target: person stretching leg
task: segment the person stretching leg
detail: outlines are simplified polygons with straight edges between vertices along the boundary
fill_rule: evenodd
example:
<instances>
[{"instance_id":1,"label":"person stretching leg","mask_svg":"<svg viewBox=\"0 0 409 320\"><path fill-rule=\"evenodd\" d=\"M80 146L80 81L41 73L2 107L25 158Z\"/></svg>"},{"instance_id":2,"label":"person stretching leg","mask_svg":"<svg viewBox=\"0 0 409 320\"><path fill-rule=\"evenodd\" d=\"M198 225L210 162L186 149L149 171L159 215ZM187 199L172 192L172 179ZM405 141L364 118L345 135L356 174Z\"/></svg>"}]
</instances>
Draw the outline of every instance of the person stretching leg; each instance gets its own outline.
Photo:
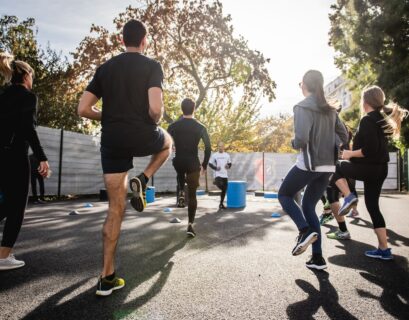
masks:
<instances>
[{"instance_id":1,"label":"person stretching leg","mask_svg":"<svg viewBox=\"0 0 409 320\"><path fill-rule=\"evenodd\" d=\"M103 228L103 267L97 285L96 294L100 296L108 296L115 290L122 288L125 284L124 280L116 276L114 259L125 209L127 189L128 170L133 169L133 158L153 155L145 171L130 181L131 187L134 195L130 202L137 211L143 211L146 205L145 192L147 181L161 166L169 157L172 143L171 138L158 124L163 114L162 88L163 74L161 64L143 55L145 49L147 45L146 28L142 22L135 20L130 20L123 26L123 41L127 51L118 55L98 67L92 80L89 84L81 98L78 108L78 114L83 117L94 120L101 120L102 129L101 142L101 160L105 183L108 195L109 206L108 213ZM102 112L93 107L101 97L103 105Z\"/></svg>"}]
</instances>

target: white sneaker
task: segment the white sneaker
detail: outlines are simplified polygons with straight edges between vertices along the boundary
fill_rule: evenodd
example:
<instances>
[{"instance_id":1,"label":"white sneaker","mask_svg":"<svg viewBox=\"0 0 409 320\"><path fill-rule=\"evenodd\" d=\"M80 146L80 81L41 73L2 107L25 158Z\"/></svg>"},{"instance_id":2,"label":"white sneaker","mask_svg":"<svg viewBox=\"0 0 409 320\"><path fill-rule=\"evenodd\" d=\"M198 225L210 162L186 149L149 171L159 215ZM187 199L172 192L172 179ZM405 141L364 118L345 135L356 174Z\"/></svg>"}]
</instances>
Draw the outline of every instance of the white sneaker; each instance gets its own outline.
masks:
<instances>
[{"instance_id":1,"label":"white sneaker","mask_svg":"<svg viewBox=\"0 0 409 320\"><path fill-rule=\"evenodd\" d=\"M13 254L10 254L7 258L1 259L0 260L0 270L10 270L20 268L24 266L25 264L25 262L21 260L17 260Z\"/></svg>"}]
</instances>

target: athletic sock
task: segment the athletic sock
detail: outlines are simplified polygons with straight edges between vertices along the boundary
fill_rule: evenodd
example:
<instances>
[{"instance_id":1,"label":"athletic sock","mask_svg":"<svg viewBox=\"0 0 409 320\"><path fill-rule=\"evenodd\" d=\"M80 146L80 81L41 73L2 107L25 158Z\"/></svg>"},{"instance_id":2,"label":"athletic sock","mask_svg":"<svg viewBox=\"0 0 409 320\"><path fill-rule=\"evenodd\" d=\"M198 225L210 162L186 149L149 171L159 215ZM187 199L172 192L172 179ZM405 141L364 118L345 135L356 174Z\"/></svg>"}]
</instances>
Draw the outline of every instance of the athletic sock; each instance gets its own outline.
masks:
<instances>
[{"instance_id":1,"label":"athletic sock","mask_svg":"<svg viewBox=\"0 0 409 320\"><path fill-rule=\"evenodd\" d=\"M338 222L339 228L342 232L344 232L348 231L347 228L345 221L343 222Z\"/></svg>"},{"instance_id":2,"label":"athletic sock","mask_svg":"<svg viewBox=\"0 0 409 320\"><path fill-rule=\"evenodd\" d=\"M312 254L313 258L318 258L322 257L322 253L314 253Z\"/></svg>"},{"instance_id":3,"label":"athletic sock","mask_svg":"<svg viewBox=\"0 0 409 320\"><path fill-rule=\"evenodd\" d=\"M145 180L146 185L148 183L149 179L144 173L142 173L143 176Z\"/></svg>"},{"instance_id":4,"label":"athletic sock","mask_svg":"<svg viewBox=\"0 0 409 320\"><path fill-rule=\"evenodd\" d=\"M298 231L301 233L306 233L307 232L309 228L307 227L305 227L301 229Z\"/></svg>"},{"instance_id":5,"label":"athletic sock","mask_svg":"<svg viewBox=\"0 0 409 320\"><path fill-rule=\"evenodd\" d=\"M114 280L115 276L115 271L114 273L110 275L105 277L106 280L110 281Z\"/></svg>"}]
</instances>

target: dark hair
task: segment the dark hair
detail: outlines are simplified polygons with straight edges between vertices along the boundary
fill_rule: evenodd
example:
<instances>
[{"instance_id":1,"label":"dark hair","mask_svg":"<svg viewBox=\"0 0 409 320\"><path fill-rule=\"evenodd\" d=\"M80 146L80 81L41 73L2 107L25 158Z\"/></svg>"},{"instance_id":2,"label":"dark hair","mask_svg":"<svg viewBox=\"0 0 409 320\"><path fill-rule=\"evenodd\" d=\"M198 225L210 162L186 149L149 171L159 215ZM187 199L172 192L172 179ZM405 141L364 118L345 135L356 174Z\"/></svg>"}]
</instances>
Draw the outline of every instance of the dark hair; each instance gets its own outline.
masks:
<instances>
[{"instance_id":1,"label":"dark hair","mask_svg":"<svg viewBox=\"0 0 409 320\"><path fill-rule=\"evenodd\" d=\"M123 30L123 40L126 47L139 47L143 39L146 35L147 34L147 30L145 26L141 21L135 20L134 19L129 21L124 25Z\"/></svg>"},{"instance_id":2,"label":"dark hair","mask_svg":"<svg viewBox=\"0 0 409 320\"><path fill-rule=\"evenodd\" d=\"M327 110L334 110L335 108L328 103L325 97L324 90L323 85L324 87L324 80L323 76L321 72L316 70L309 70L304 74L303 79L303 83L308 91L309 92L314 95L317 101L319 107L320 107Z\"/></svg>"},{"instance_id":3,"label":"dark hair","mask_svg":"<svg viewBox=\"0 0 409 320\"><path fill-rule=\"evenodd\" d=\"M195 103L192 99L186 98L182 101L182 102L181 106L183 114L186 115L192 115L195 109Z\"/></svg>"}]
</instances>

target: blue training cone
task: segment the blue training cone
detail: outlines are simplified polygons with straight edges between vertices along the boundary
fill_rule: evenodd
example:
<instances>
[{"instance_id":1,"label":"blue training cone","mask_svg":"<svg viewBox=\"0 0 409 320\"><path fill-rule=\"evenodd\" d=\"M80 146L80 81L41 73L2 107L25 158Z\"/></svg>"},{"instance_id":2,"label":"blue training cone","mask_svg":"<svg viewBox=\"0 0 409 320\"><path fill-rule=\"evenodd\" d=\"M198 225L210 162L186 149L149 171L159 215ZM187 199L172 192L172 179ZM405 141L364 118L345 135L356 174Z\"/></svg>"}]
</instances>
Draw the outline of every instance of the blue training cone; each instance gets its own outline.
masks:
<instances>
[{"instance_id":1,"label":"blue training cone","mask_svg":"<svg viewBox=\"0 0 409 320\"><path fill-rule=\"evenodd\" d=\"M277 212L274 213L273 214L272 212L271 217L276 218L280 218L281 216L281 214Z\"/></svg>"},{"instance_id":2,"label":"blue training cone","mask_svg":"<svg viewBox=\"0 0 409 320\"><path fill-rule=\"evenodd\" d=\"M86 208L90 208L93 207L93 204L89 203L88 203L84 204L85 209Z\"/></svg>"},{"instance_id":3,"label":"blue training cone","mask_svg":"<svg viewBox=\"0 0 409 320\"><path fill-rule=\"evenodd\" d=\"M172 208L165 208L163 211L163 212L168 213L172 212L173 211Z\"/></svg>"}]
</instances>

